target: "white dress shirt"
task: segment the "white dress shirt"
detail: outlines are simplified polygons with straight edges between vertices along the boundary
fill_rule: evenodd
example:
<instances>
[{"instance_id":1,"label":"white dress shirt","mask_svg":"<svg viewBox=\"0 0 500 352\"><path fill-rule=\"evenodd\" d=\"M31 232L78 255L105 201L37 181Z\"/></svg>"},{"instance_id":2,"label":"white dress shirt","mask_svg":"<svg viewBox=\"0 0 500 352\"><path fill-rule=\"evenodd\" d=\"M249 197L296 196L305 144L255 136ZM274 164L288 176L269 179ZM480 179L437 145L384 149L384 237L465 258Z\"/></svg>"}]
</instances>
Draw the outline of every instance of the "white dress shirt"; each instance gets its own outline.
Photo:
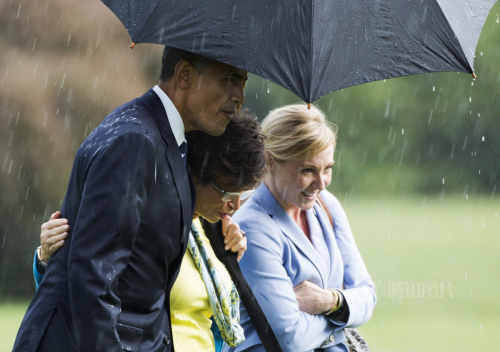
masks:
<instances>
[{"instance_id":1,"label":"white dress shirt","mask_svg":"<svg viewBox=\"0 0 500 352\"><path fill-rule=\"evenodd\" d=\"M162 102L166 112L169 122L171 128L175 138L179 147L185 140L185 127L182 119L178 111L175 106L171 100L163 90L157 85L153 89L158 96Z\"/></svg>"}]
</instances>

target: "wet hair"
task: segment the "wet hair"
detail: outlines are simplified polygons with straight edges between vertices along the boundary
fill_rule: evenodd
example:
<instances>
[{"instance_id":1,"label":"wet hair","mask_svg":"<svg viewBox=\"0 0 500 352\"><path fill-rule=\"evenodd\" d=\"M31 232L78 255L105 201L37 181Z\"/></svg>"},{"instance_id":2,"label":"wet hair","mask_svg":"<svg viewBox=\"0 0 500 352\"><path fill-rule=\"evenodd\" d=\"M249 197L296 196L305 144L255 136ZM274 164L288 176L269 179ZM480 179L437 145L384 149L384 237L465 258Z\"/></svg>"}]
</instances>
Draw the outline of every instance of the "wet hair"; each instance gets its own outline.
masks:
<instances>
[{"instance_id":1,"label":"wet hair","mask_svg":"<svg viewBox=\"0 0 500 352\"><path fill-rule=\"evenodd\" d=\"M165 46L162 56L162 65L160 77L160 80L165 81L173 77L175 72L175 67L179 61L186 61L190 62L193 67L197 69L199 74L203 73L204 69L216 61L212 59L180 49L168 46Z\"/></svg>"},{"instance_id":2,"label":"wet hair","mask_svg":"<svg viewBox=\"0 0 500 352\"><path fill-rule=\"evenodd\" d=\"M188 160L192 173L202 185L213 179L228 191L237 192L253 189L259 185L267 170L267 164L264 140L257 118L246 109L237 111L222 135L215 137L200 131L194 131L186 133L186 137L188 144Z\"/></svg>"},{"instance_id":3,"label":"wet hair","mask_svg":"<svg viewBox=\"0 0 500 352\"><path fill-rule=\"evenodd\" d=\"M266 138L266 150L278 161L290 161L305 160L315 156L330 146L336 147L336 126L327 120L323 112L313 105L309 110L306 104L294 104L272 110L264 120L261 125L262 131Z\"/></svg>"}]
</instances>

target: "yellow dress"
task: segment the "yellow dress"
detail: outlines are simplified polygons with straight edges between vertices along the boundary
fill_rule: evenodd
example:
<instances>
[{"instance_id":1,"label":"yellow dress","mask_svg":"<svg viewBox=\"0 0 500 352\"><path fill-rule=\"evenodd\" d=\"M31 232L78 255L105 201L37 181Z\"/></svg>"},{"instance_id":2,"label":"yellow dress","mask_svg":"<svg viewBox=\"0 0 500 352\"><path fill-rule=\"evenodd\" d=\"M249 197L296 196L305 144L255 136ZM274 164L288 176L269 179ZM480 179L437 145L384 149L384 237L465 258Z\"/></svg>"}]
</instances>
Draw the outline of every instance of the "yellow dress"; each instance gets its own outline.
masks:
<instances>
[{"instance_id":1,"label":"yellow dress","mask_svg":"<svg viewBox=\"0 0 500 352\"><path fill-rule=\"evenodd\" d=\"M176 351L185 352L193 351L206 352L215 352L215 347L213 335L210 329L212 322L210 318L213 314L210 305L207 292L206 287L189 251L185 252L179 274L172 288L170 296L171 320L174 344ZM217 268L228 292L231 292L232 284L231 278L223 265L217 259L203 230L199 219L192 221L198 230L203 242L207 244L207 249Z\"/></svg>"}]
</instances>

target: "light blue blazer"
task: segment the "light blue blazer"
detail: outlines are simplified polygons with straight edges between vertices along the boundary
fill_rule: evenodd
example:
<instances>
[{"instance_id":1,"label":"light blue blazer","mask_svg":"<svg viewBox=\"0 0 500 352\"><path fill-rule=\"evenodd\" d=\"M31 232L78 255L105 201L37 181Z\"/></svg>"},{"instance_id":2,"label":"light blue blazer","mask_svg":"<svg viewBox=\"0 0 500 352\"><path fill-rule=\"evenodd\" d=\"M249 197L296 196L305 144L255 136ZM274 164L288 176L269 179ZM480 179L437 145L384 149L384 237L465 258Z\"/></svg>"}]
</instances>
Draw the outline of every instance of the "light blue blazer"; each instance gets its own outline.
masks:
<instances>
[{"instance_id":1,"label":"light blue blazer","mask_svg":"<svg viewBox=\"0 0 500 352\"><path fill-rule=\"evenodd\" d=\"M345 339L343 328L360 326L370 319L376 302L376 296L373 284L354 240L345 212L336 198L326 190L321 193L333 218L335 231L333 231L326 214L318 204L306 212L313 244L307 238L301 230L276 200L265 185L261 184L254 194L240 209L233 218L247 234L248 248L239 264L245 277L253 291L284 351L295 352L316 351L335 352L349 350L344 343ZM304 280L308 280L322 288L333 288L340 289L350 310L348 323L337 321L324 315L310 315L300 311L293 289ZM223 352L256 351L265 352L245 309L241 304L241 324L245 331L246 341L234 348L225 345Z\"/></svg>"}]
</instances>

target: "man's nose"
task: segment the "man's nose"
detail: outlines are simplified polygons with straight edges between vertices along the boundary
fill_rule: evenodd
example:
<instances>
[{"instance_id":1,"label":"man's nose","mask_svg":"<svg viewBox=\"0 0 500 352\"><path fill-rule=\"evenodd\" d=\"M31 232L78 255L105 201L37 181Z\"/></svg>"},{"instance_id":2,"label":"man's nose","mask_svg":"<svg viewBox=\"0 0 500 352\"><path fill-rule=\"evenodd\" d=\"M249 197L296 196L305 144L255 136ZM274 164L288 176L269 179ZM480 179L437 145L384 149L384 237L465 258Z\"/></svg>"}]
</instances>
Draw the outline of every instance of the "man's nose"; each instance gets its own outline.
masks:
<instances>
[{"instance_id":1,"label":"man's nose","mask_svg":"<svg viewBox=\"0 0 500 352\"><path fill-rule=\"evenodd\" d=\"M239 105L244 103L245 99L245 95L244 88L243 84L236 87L235 86L235 90L232 95L231 100L237 104Z\"/></svg>"}]
</instances>

